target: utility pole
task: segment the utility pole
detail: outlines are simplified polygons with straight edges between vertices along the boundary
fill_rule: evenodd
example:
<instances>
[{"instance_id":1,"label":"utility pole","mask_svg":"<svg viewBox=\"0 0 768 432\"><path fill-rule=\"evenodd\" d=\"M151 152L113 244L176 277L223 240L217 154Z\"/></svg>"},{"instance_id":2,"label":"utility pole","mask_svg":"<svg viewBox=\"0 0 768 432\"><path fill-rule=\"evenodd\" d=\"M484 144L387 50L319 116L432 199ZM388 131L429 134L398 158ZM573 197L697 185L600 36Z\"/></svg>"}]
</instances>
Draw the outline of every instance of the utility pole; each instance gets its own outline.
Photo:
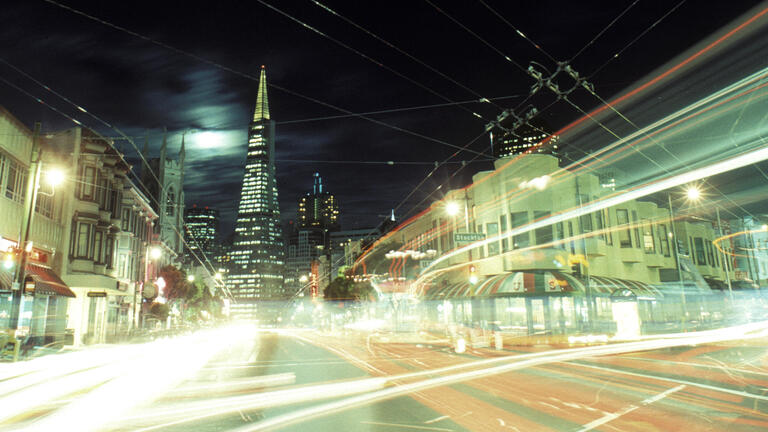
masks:
<instances>
[{"instance_id":1,"label":"utility pole","mask_svg":"<svg viewBox=\"0 0 768 432\"><path fill-rule=\"evenodd\" d=\"M731 304L733 304L733 299L732 284L730 276L729 267L729 258L726 254L724 248L720 247L721 252L724 266L725 276L729 292ZM719 207L715 205L717 221L718 229L718 234L721 238L724 236L722 228Z\"/></svg>"},{"instance_id":2,"label":"utility pole","mask_svg":"<svg viewBox=\"0 0 768 432\"><path fill-rule=\"evenodd\" d=\"M670 226L672 231L674 242L673 241L674 253L678 274L679 285L681 293L682 318L681 319L683 331L685 329L685 325L687 310L685 291L679 255L679 242L674 224L674 216L671 198L671 194L667 192L670 217Z\"/></svg>"},{"instance_id":3,"label":"utility pole","mask_svg":"<svg viewBox=\"0 0 768 432\"><path fill-rule=\"evenodd\" d=\"M38 140L41 128L41 124L39 122L35 124L32 140L32 146L30 162L30 166L28 171L26 193L24 199L24 210L18 245L19 255L19 261L14 273L14 280L12 286L12 300L9 329L13 330L17 330L20 312L21 300L23 295L27 254L31 252L31 243L29 243L29 235L35 209L41 169L40 149Z\"/></svg>"}]
</instances>

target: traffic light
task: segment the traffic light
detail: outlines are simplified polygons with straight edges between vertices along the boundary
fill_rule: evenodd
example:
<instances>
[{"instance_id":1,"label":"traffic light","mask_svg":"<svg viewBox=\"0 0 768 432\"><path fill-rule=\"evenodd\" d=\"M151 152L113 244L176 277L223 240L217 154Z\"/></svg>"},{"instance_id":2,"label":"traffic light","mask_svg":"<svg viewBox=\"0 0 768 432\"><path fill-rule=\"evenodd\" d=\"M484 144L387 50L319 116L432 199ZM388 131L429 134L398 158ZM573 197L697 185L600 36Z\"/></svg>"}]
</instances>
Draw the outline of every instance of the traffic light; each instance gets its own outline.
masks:
<instances>
[{"instance_id":1,"label":"traffic light","mask_svg":"<svg viewBox=\"0 0 768 432\"><path fill-rule=\"evenodd\" d=\"M478 277L476 267L472 264L469 269L469 283L475 285L478 281Z\"/></svg>"}]
</instances>

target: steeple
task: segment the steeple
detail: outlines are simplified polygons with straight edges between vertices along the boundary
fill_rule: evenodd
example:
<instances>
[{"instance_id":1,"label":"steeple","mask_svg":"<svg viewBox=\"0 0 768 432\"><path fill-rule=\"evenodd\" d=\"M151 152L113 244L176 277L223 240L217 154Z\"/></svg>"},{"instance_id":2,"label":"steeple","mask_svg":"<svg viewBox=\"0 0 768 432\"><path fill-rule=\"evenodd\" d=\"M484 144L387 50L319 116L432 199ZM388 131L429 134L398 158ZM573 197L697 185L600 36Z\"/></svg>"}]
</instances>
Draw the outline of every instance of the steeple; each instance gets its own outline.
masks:
<instances>
[{"instance_id":1,"label":"steeple","mask_svg":"<svg viewBox=\"0 0 768 432\"><path fill-rule=\"evenodd\" d=\"M162 165L163 167L167 158L167 130L164 126L163 140L160 152L161 167Z\"/></svg>"},{"instance_id":2,"label":"steeple","mask_svg":"<svg viewBox=\"0 0 768 432\"><path fill-rule=\"evenodd\" d=\"M185 158L185 137L186 131L184 131L182 135L181 148L180 146L179 157L179 161L182 168L183 169Z\"/></svg>"},{"instance_id":3,"label":"steeple","mask_svg":"<svg viewBox=\"0 0 768 432\"><path fill-rule=\"evenodd\" d=\"M269 120L270 118L267 93L267 88L265 66L261 65L261 70L255 110L253 120L255 122L259 122L263 120Z\"/></svg>"}]
</instances>

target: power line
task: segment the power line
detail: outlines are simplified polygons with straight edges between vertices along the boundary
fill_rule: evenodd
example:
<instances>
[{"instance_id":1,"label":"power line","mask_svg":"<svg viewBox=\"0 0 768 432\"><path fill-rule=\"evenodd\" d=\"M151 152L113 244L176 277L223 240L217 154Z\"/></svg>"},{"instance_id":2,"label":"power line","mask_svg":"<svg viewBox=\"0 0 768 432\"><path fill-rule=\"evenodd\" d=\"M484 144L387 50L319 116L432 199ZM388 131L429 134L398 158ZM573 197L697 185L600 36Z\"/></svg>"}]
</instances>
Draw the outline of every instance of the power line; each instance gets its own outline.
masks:
<instances>
[{"instance_id":1,"label":"power line","mask_svg":"<svg viewBox=\"0 0 768 432\"><path fill-rule=\"evenodd\" d=\"M568 61L568 64L572 62L598 39L618 21L622 17L639 2L639 0L635 0L616 17L591 40Z\"/></svg>"},{"instance_id":2,"label":"power line","mask_svg":"<svg viewBox=\"0 0 768 432\"><path fill-rule=\"evenodd\" d=\"M540 51L547 57L551 60L556 63L557 61L547 52L538 44L536 43L521 31L494 9L489 6L486 2L482 0L478 0L479 2L516 32L520 36L527 41L533 46Z\"/></svg>"},{"instance_id":3,"label":"power line","mask_svg":"<svg viewBox=\"0 0 768 432\"><path fill-rule=\"evenodd\" d=\"M109 27L136 37L181 55L186 56L211 66L247 79L258 82L259 78L253 75L240 71L205 58L188 52L141 34L109 22L53 0L42 0L48 3ZM343 113L361 118L373 123L439 144L454 148L462 148L438 139L429 137L422 134L367 117L353 112L288 89L272 83L268 83L268 86L294 96L332 109ZM471 153L479 153L472 150L466 150Z\"/></svg>"},{"instance_id":4,"label":"power line","mask_svg":"<svg viewBox=\"0 0 768 432\"><path fill-rule=\"evenodd\" d=\"M378 60L373 58L357 49L321 31L315 27L262 0L256 0L261 4L274 11L312 31L319 35L324 37L342 47L375 64L391 72L401 78L406 80L411 83L446 101L453 102L450 98L446 97L429 87L409 77ZM481 115L466 108L458 105L458 107L472 114L476 117L485 120ZM322 6L327 10L360 28L360 27L326 7Z\"/></svg>"},{"instance_id":5,"label":"power line","mask_svg":"<svg viewBox=\"0 0 768 432\"><path fill-rule=\"evenodd\" d=\"M126 136L118 129L81 106L75 103L63 95L54 90L19 68L0 58L0 62L4 63L25 77L41 87L75 107L80 111L88 115L109 128L114 130L123 137L128 140L144 163L148 170L156 181L161 184L159 178L147 161L142 153L131 139ZM87 127L81 122L55 108L41 99L0 77L0 79L28 96L72 121L76 124L93 131L93 128ZM181 241L204 268L209 271L205 266L207 262L212 270L213 266L207 256L201 250L201 253L205 259L205 263L192 251L184 237L175 226L171 226ZM157 204L159 211L162 211L163 205L158 199L150 195L146 195L150 198ZM150 188L138 178L134 179L147 190ZM209 276L213 278L212 272L209 272Z\"/></svg>"},{"instance_id":6,"label":"power line","mask_svg":"<svg viewBox=\"0 0 768 432\"><path fill-rule=\"evenodd\" d=\"M682 0L674 6L662 16L621 49L612 56L603 64L596 69L590 74L588 75L588 79L592 78L592 77L598 73L606 66L612 61L617 58L626 50L651 30L657 26L657 25L681 6L687 0Z\"/></svg>"},{"instance_id":7,"label":"power line","mask_svg":"<svg viewBox=\"0 0 768 432\"><path fill-rule=\"evenodd\" d=\"M511 63L524 72L526 71L525 68L511 58L496 47L484 39L453 17L433 3L429 0L424 0L439 12L445 16L480 41L488 47L499 54L506 60Z\"/></svg>"},{"instance_id":8,"label":"power line","mask_svg":"<svg viewBox=\"0 0 768 432\"><path fill-rule=\"evenodd\" d=\"M382 38L370 31L338 13L316 0L310 0L315 4L325 10L357 28L384 44L402 54L421 65L460 87L472 94L482 99L487 99L477 92L466 86L426 63Z\"/></svg>"}]
</instances>

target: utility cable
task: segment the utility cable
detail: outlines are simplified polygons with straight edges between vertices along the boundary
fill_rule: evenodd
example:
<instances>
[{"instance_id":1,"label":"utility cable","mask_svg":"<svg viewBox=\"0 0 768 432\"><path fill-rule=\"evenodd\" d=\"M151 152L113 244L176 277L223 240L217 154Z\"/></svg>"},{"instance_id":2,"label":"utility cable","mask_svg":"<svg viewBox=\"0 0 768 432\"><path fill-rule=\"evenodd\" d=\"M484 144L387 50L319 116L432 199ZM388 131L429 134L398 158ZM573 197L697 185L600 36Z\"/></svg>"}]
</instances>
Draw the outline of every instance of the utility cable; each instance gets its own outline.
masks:
<instances>
[{"instance_id":1,"label":"utility cable","mask_svg":"<svg viewBox=\"0 0 768 432\"><path fill-rule=\"evenodd\" d=\"M113 24L109 22L53 0L41 0L66 10L119 31L123 32L179 54L193 59L241 77L258 82L259 77L243 72L191 53L120 26ZM428 137L422 134L370 118L364 115L358 115L353 112L288 89L272 83L266 84L270 87L291 95L332 109L346 114L355 116L376 124L382 126L404 133L446 146L456 148L461 147L434 138ZM472 153L478 153L472 150L466 150Z\"/></svg>"},{"instance_id":2,"label":"utility cable","mask_svg":"<svg viewBox=\"0 0 768 432\"><path fill-rule=\"evenodd\" d=\"M590 41L570 59L569 58L568 63L572 63L572 62L598 39L618 21L622 17L639 2L639 0L635 0L616 17L602 30Z\"/></svg>"},{"instance_id":3,"label":"utility cable","mask_svg":"<svg viewBox=\"0 0 768 432\"><path fill-rule=\"evenodd\" d=\"M263 0L256 0L261 4L266 7L299 24L305 28L321 36L350 51L382 68L386 69L397 76L442 99L449 102L455 102L431 88L407 76L402 73L378 60L373 58L359 50L337 39L309 24L268 3ZM460 108L487 122L487 120L479 114L460 105L456 105ZM331 11L328 7L324 9ZM334 12L336 16L342 17Z\"/></svg>"}]
</instances>

